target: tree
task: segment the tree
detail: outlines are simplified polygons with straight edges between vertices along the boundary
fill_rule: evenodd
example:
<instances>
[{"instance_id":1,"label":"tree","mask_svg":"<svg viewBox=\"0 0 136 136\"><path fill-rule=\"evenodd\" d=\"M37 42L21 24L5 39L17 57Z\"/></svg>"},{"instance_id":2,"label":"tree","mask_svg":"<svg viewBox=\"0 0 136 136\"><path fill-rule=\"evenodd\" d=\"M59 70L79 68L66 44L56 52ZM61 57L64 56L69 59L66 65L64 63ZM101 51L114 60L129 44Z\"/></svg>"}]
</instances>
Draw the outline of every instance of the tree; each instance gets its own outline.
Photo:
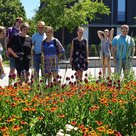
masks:
<instances>
[{"instance_id":1,"label":"tree","mask_svg":"<svg viewBox=\"0 0 136 136\"><path fill-rule=\"evenodd\" d=\"M98 1L98 0L90 0L42 0L41 3L42 3L39 10L37 12L35 18L35 20L42 20L46 22L46 25L50 25L56 30L62 28L62 43L64 46L64 28L66 28L70 31L72 31L77 27L83 25L88 24L88 21L97 19L96 13L105 14L107 14L107 16L110 12L109 8L106 6L104 4L102 0L99 2Z\"/></svg>"},{"instance_id":2,"label":"tree","mask_svg":"<svg viewBox=\"0 0 136 136\"><path fill-rule=\"evenodd\" d=\"M88 24L88 19L91 20L97 19L96 14L96 13L105 14L109 14L110 12L109 8L103 4L102 0L99 3L98 0L97 0L94 2L90 0L42 0L42 5L38 12L37 10L36 16L35 20L44 20L48 26L49 25L50 25L56 30L60 28L67 27L71 32L76 27L83 24Z\"/></svg>"},{"instance_id":3,"label":"tree","mask_svg":"<svg viewBox=\"0 0 136 136\"><path fill-rule=\"evenodd\" d=\"M23 5L22 7L22 2L21 4L20 0L0 0L0 25L7 26L5 27L12 26L16 18L19 16L24 17L22 18L26 19L26 15Z\"/></svg>"}]
</instances>

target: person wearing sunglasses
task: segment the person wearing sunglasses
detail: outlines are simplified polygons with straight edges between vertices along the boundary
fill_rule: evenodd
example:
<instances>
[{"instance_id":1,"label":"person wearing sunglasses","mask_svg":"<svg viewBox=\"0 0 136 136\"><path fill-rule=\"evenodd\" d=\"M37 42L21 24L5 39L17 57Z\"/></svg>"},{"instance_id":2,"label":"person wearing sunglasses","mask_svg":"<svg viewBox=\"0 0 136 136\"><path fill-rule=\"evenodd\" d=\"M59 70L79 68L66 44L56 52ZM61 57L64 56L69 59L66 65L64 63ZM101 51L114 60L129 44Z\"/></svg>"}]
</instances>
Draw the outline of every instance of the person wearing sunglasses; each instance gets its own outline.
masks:
<instances>
[{"instance_id":1,"label":"person wearing sunglasses","mask_svg":"<svg viewBox=\"0 0 136 136\"><path fill-rule=\"evenodd\" d=\"M23 23L23 18L21 17L17 17L15 21L13 26L8 28L6 34L5 42L6 48L7 49L7 46L9 42L13 36L18 34L20 31L21 24ZM8 49L6 52L6 55L9 59L10 70L9 73L9 77L13 75L15 74L15 61L13 57L9 52ZM9 79L9 85L11 83L10 78Z\"/></svg>"},{"instance_id":2,"label":"person wearing sunglasses","mask_svg":"<svg viewBox=\"0 0 136 136\"><path fill-rule=\"evenodd\" d=\"M120 75L123 68L124 77L125 76L126 78L128 74L129 75L130 72L132 67L132 61L135 50L135 44L134 39L130 36L128 34L129 30L129 26L125 24L123 25L121 25L121 34L118 35L113 38L112 45L112 51L113 59L115 66L115 73L118 75Z\"/></svg>"},{"instance_id":3,"label":"person wearing sunglasses","mask_svg":"<svg viewBox=\"0 0 136 136\"><path fill-rule=\"evenodd\" d=\"M106 76L106 66L108 69L108 75L110 78L111 72L111 67L110 63L111 57L111 51L110 46L111 48L111 42L113 38L114 31L113 27L110 31L107 29L106 29L103 31L98 30L98 37L100 38L101 42L101 47L100 54L102 65L102 70L103 78L107 77Z\"/></svg>"},{"instance_id":4,"label":"person wearing sunglasses","mask_svg":"<svg viewBox=\"0 0 136 136\"><path fill-rule=\"evenodd\" d=\"M41 74L43 77L42 73L43 75L43 70L41 64L41 58L42 52L41 48L42 42L46 39L46 35L44 31L45 29L45 22L43 21L38 21L37 26L37 31L36 33L32 35L33 50L33 62L34 70L34 74L36 78L39 78L39 73L40 73L39 71L41 70Z\"/></svg>"}]
</instances>

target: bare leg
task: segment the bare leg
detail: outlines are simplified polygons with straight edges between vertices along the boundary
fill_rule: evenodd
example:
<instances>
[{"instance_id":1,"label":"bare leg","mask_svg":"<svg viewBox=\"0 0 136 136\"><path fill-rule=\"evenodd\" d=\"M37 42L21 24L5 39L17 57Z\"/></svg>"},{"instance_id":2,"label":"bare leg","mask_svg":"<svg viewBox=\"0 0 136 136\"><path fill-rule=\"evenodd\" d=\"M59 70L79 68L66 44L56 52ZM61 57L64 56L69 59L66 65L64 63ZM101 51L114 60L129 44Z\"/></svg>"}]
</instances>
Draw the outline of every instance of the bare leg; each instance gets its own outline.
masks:
<instances>
[{"instance_id":1,"label":"bare leg","mask_svg":"<svg viewBox=\"0 0 136 136\"><path fill-rule=\"evenodd\" d=\"M83 71L79 70L76 72L77 77L77 81L82 81L83 75Z\"/></svg>"},{"instance_id":2,"label":"bare leg","mask_svg":"<svg viewBox=\"0 0 136 136\"><path fill-rule=\"evenodd\" d=\"M108 70L108 75L110 78L111 74L111 69L110 62L110 58L109 57L105 57L105 66L107 66Z\"/></svg>"},{"instance_id":3,"label":"bare leg","mask_svg":"<svg viewBox=\"0 0 136 136\"><path fill-rule=\"evenodd\" d=\"M106 70L105 61L105 57L102 57L101 62L102 60L102 68L103 78L105 78Z\"/></svg>"},{"instance_id":4,"label":"bare leg","mask_svg":"<svg viewBox=\"0 0 136 136\"><path fill-rule=\"evenodd\" d=\"M0 58L0 66L1 74L5 73L4 72L2 61Z\"/></svg>"}]
</instances>

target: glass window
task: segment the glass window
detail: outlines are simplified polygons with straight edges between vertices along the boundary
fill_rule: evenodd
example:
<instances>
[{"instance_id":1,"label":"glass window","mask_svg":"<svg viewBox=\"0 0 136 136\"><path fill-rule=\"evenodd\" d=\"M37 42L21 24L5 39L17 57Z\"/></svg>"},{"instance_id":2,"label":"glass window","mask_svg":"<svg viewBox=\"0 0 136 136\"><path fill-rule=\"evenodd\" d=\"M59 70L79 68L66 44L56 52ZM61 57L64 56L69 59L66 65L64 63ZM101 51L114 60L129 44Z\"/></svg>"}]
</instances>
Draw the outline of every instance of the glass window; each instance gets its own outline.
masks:
<instances>
[{"instance_id":1,"label":"glass window","mask_svg":"<svg viewBox=\"0 0 136 136\"><path fill-rule=\"evenodd\" d=\"M118 16L117 20L120 22L125 22L126 12L126 0L118 0Z\"/></svg>"}]
</instances>

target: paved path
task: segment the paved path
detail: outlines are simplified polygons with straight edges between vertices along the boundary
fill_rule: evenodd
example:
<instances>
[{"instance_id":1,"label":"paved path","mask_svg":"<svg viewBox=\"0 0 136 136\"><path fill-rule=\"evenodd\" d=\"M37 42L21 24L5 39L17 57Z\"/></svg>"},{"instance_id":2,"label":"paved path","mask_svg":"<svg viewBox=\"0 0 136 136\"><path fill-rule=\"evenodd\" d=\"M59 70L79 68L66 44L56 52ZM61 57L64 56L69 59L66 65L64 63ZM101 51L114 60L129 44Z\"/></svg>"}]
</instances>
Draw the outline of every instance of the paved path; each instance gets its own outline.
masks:
<instances>
[{"instance_id":1,"label":"paved path","mask_svg":"<svg viewBox=\"0 0 136 136\"><path fill-rule=\"evenodd\" d=\"M102 68L89 68L85 73L84 71L84 75L86 73L93 75L92 76L97 78L98 76L98 74L101 69ZM0 80L0 86L4 86L3 87L8 85L8 79L9 67L5 66L4 68L6 75L6 77L2 80ZM71 68L68 68L66 74L66 78L68 76L69 77L75 73L75 71L72 71ZM60 69L59 76L60 74L63 78L65 74L65 69ZM133 67L134 71L136 71L136 67ZM111 68L112 72L114 71L113 67ZM31 73L31 70L30 71ZM65 80L64 81L65 83Z\"/></svg>"}]
</instances>

